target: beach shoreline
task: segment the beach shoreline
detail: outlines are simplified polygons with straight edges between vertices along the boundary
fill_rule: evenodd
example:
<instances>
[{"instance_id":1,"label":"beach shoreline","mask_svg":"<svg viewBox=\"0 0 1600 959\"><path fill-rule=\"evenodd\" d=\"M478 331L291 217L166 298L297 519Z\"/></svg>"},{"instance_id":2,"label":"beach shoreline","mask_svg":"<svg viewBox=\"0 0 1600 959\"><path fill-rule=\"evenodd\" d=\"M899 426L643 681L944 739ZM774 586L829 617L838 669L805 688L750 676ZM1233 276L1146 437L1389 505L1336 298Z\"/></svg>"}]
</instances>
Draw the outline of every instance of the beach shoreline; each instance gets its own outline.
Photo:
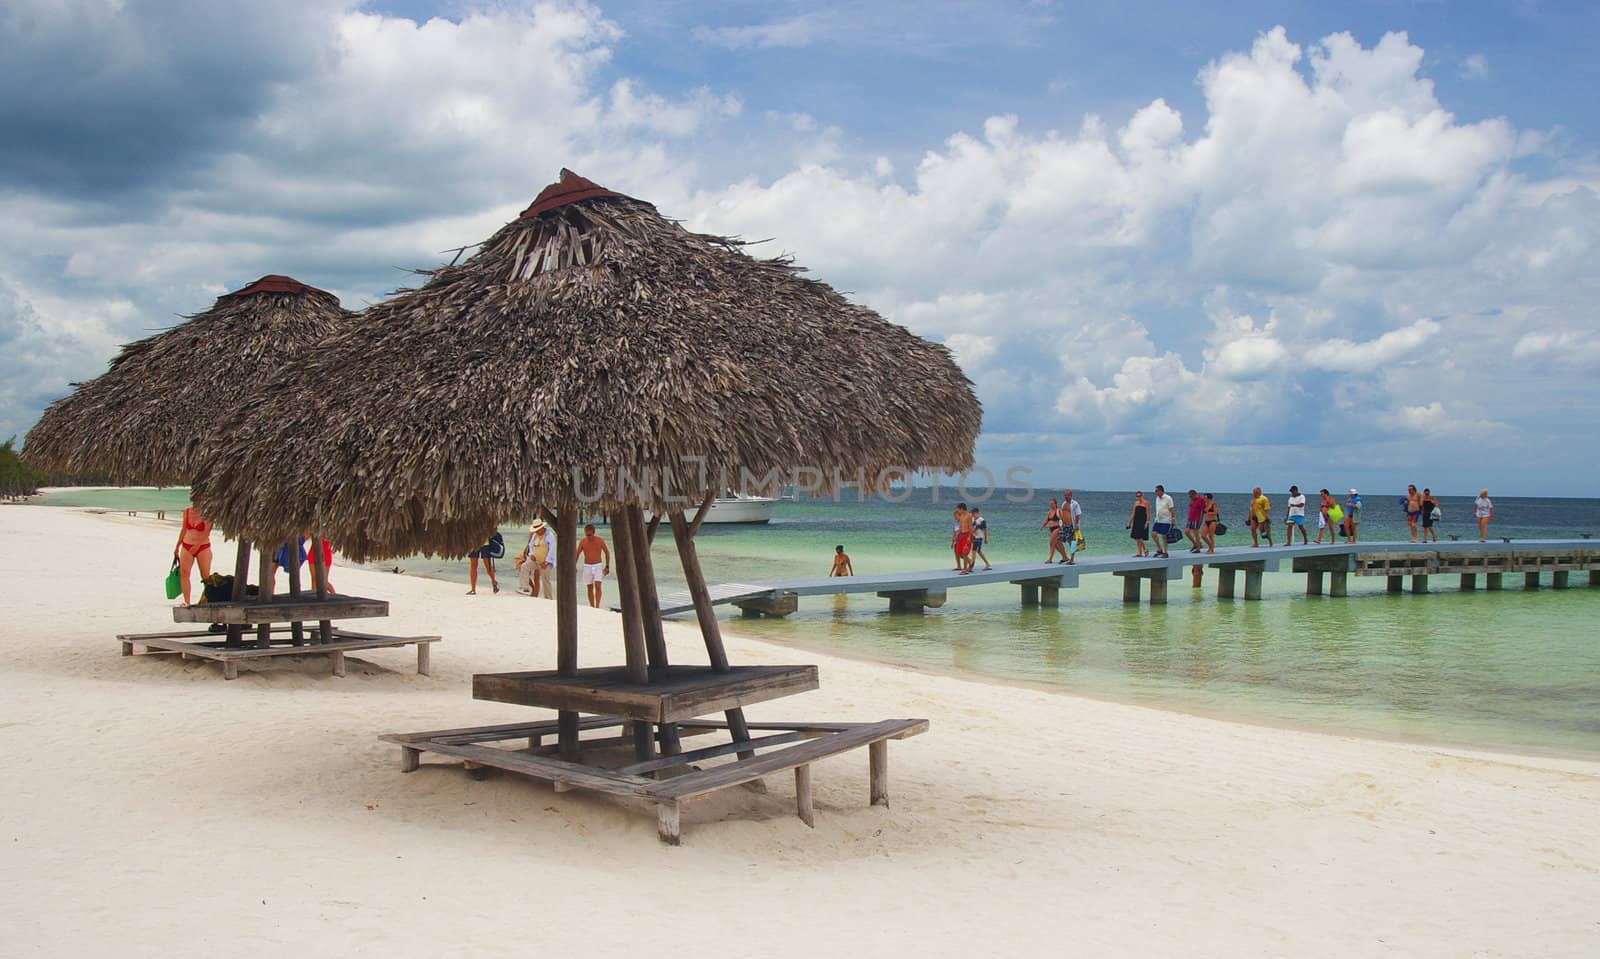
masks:
<instances>
[{"instance_id":1,"label":"beach shoreline","mask_svg":"<svg viewBox=\"0 0 1600 959\"><path fill-rule=\"evenodd\" d=\"M1262 710L1208 708L1152 693L1144 697L1086 689L1050 679L996 674L876 654L876 647L848 649L802 636L765 637L740 628L740 619L730 617L722 619L722 631L758 643L802 654L833 657L852 662L1008 688L1029 689L1048 694L1072 696L1115 705L1152 709L1178 715L1296 732L1448 750L1484 758L1566 760L1582 763L1600 763L1600 750L1523 743L1512 745L1476 742L1467 738L1378 730L1346 722L1303 720ZM452 584L466 584L465 560L448 575L427 567L399 568L405 559L353 564L338 556L337 567ZM100 515L117 514L176 529L180 519L170 509L162 520L148 506L134 510L97 507L43 507ZM516 550L510 546L500 569L505 599L516 598L514 569L510 564ZM692 616L679 616L678 623L691 623Z\"/></svg>"},{"instance_id":2,"label":"beach shoreline","mask_svg":"<svg viewBox=\"0 0 1600 959\"><path fill-rule=\"evenodd\" d=\"M687 942L712 955L1036 954L1047 943L1070 941L1081 955L1586 955L1596 936L1600 843L1590 823L1600 795L1600 763L1505 755L1281 729L801 652L729 632L733 662L817 662L821 690L751 709L751 720L930 718L931 732L890 747L891 807L868 806L865 757L817 766L815 830L793 816L793 782L773 776L766 796L735 789L686 808L682 848L659 846L652 817L605 799L499 775L479 783L436 759L408 776L379 733L536 718L541 712L470 699L471 674L553 666L553 604L464 596L454 583L335 566L341 591L390 600L392 617L364 624L377 632L442 634L431 677L418 676L406 650L352 655L348 677L332 678L323 659L245 667L228 683L214 664L118 654L115 634L172 628L158 591L171 527L124 515L21 506L0 509L6 595L0 617L12 667L0 675L0 744L19 771L1 808L0 919L17 954L73 955L114 942L124 954L214 955L219 939L233 955L506 953L526 951L530 915L541 947L612 956L648 942ZM621 659L617 616L580 609L580 662L596 665ZM539 923L537 917L594 909L600 888L607 903L634 902L598 943L587 923ZM162 896L217 889L226 905L199 911L161 905ZM666 625L674 662L704 657L693 629ZM59 542L98 544L90 557L51 548ZM218 568L231 568L232 546L216 542ZM806 936L769 935L804 921ZM694 896L660 896L691 882Z\"/></svg>"}]
</instances>

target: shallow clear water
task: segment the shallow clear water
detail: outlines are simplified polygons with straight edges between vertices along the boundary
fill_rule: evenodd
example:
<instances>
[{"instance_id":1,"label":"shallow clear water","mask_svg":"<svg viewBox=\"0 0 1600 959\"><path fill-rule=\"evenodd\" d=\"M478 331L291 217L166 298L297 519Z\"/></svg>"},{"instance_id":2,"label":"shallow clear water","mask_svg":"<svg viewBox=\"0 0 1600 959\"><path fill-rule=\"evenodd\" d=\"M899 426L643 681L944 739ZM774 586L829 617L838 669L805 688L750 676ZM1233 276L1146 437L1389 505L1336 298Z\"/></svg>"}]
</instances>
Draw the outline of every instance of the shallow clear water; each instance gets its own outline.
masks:
<instances>
[{"instance_id":1,"label":"shallow clear water","mask_svg":"<svg viewBox=\"0 0 1600 959\"><path fill-rule=\"evenodd\" d=\"M1455 577L1433 577L1428 596L1386 594L1382 578L1351 577L1349 598L1305 597L1303 576L1282 572L1265 576L1263 603L1218 602L1212 574L1200 591L1172 582L1167 607L1124 606L1118 578L1087 575L1076 590L1063 590L1061 608L1022 608L1014 585L952 589L946 607L919 614L891 614L875 596L801 597L799 612L784 619L741 620L731 607L718 608L732 629L763 639L805 648L938 670L1048 686L1091 695L1215 715L1365 734L1600 757L1600 592L1575 573L1573 590L1523 591L1520 576L1507 576L1504 592L1458 592ZM698 546L711 583L825 575L835 544L845 545L858 572L939 568L946 565L951 492L923 490L903 502L784 502L766 527L703 527ZM1600 501L1498 498L1492 537L1567 537L1600 530ZM983 505L994 535L989 556L997 562L1044 558L1043 500L1012 504L996 497ZM1123 528L1132 494L1080 492L1091 554L1134 552ZM183 490L51 493L47 504L128 509L182 508ZM1395 497L1368 495L1362 539L1391 540L1408 538ZM1477 538L1468 498L1446 497L1442 537ZM467 564L417 557L383 563L417 574L464 581ZM664 592L682 587L669 537L660 537L653 553ZM1245 494L1222 495L1224 520L1238 525L1223 542L1242 543ZM508 552L520 550L526 531L506 526ZM1275 517L1281 518L1283 493L1273 495Z\"/></svg>"}]
</instances>

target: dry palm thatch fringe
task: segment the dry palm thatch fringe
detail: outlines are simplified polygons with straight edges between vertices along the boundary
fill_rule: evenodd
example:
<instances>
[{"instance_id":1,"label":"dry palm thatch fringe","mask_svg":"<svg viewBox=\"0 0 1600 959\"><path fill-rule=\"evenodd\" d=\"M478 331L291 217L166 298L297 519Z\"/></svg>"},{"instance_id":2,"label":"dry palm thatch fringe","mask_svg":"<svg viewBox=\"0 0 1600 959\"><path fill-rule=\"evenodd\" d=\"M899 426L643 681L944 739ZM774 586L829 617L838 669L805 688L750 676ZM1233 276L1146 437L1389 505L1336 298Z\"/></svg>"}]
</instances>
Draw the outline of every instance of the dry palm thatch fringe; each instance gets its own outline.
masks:
<instances>
[{"instance_id":1,"label":"dry palm thatch fringe","mask_svg":"<svg viewBox=\"0 0 1600 959\"><path fill-rule=\"evenodd\" d=\"M218 435L231 430L244 405L258 401L255 389L283 360L304 346L319 344L356 314L341 309L337 297L284 276L268 275L238 291L219 297L211 308L162 333L126 345L104 373L50 406L27 436L23 457L34 469L78 474L109 473L115 483L185 485L195 477L198 451L215 446Z\"/></svg>"},{"instance_id":2,"label":"dry palm thatch fringe","mask_svg":"<svg viewBox=\"0 0 1600 959\"><path fill-rule=\"evenodd\" d=\"M605 511L630 503L666 511L728 486L763 485L741 477L788 477L797 467L871 480L887 470L969 467L982 413L970 385L945 348L922 339L809 278L785 259L752 259L735 239L691 233L641 201L611 193L563 170L563 179L462 263L423 273L426 283L373 306L323 349L299 356L208 453L216 468L195 487L201 509L251 538L271 542L307 528L322 530L356 560L425 552L456 557L477 546L497 523L526 519L538 503Z\"/></svg>"}]
</instances>

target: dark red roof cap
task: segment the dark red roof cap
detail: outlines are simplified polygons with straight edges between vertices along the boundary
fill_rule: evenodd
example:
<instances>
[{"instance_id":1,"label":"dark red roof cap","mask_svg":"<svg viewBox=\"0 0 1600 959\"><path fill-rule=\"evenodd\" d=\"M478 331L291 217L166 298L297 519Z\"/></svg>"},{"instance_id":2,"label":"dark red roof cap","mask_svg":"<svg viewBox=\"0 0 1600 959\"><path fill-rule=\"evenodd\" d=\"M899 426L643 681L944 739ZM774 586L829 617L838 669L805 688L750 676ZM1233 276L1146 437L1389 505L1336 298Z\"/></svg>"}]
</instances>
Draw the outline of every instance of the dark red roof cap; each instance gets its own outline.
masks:
<instances>
[{"instance_id":1,"label":"dark red roof cap","mask_svg":"<svg viewBox=\"0 0 1600 959\"><path fill-rule=\"evenodd\" d=\"M284 275L265 275L256 281L226 296L243 296L261 293L321 293L325 292Z\"/></svg>"},{"instance_id":2,"label":"dark red roof cap","mask_svg":"<svg viewBox=\"0 0 1600 959\"><path fill-rule=\"evenodd\" d=\"M583 177L563 167L559 180L543 189L528 208L521 214L520 219L531 218L555 208L578 201L600 197L622 197L623 195L606 189Z\"/></svg>"}]
</instances>

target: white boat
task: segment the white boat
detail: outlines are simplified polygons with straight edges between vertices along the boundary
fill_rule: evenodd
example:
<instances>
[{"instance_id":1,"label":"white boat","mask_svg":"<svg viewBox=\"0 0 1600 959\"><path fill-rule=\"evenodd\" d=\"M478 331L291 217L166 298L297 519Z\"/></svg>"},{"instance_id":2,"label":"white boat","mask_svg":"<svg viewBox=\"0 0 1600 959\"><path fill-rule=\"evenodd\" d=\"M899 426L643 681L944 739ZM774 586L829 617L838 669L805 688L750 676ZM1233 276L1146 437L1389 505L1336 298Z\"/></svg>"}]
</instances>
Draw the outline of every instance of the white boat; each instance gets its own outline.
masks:
<instances>
[{"instance_id":1,"label":"white boat","mask_svg":"<svg viewBox=\"0 0 1600 959\"><path fill-rule=\"evenodd\" d=\"M764 497L738 494L733 496L714 499L703 521L706 524L760 524L769 522L779 499L772 497Z\"/></svg>"}]
</instances>

